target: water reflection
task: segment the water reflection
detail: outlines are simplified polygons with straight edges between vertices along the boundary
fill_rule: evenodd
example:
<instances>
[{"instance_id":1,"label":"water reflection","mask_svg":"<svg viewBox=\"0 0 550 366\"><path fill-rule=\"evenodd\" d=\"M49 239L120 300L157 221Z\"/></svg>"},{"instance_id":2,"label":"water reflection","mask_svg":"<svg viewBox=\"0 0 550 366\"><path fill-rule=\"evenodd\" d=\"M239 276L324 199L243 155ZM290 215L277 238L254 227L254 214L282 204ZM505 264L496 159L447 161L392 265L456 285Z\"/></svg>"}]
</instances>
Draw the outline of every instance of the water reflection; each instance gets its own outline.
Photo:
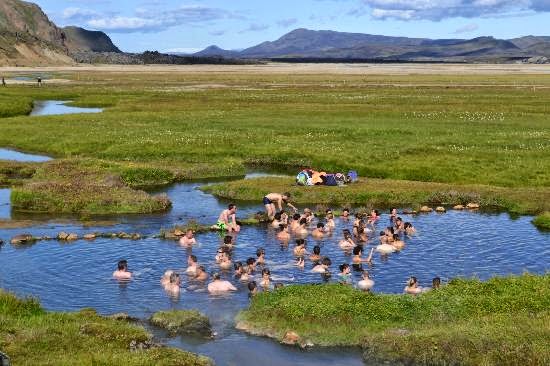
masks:
<instances>
[{"instance_id":1,"label":"water reflection","mask_svg":"<svg viewBox=\"0 0 550 366\"><path fill-rule=\"evenodd\" d=\"M50 100L46 101L35 101L33 109L30 115L33 116L58 115L68 114L89 113L99 113L104 110L101 108L90 108L76 107L65 105L71 101L61 101Z\"/></svg>"}]
</instances>

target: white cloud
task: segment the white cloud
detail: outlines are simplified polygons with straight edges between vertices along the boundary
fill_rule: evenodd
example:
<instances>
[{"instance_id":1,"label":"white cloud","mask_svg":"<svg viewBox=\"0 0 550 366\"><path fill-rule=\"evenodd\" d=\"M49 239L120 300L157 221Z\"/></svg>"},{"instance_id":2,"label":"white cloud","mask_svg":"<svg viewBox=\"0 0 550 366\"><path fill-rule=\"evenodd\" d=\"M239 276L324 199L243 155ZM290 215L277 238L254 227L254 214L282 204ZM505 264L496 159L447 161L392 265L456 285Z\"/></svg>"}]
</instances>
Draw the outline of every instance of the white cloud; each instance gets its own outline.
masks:
<instances>
[{"instance_id":1,"label":"white cloud","mask_svg":"<svg viewBox=\"0 0 550 366\"><path fill-rule=\"evenodd\" d=\"M422 19L436 21L448 18L462 17L467 18L490 17L495 17L506 16L512 13L521 12L545 12L550 11L550 0L438 0L363 0L364 8L369 7L372 18L379 19L416 20ZM359 8L351 10L350 15L362 16L366 11Z\"/></svg>"},{"instance_id":2,"label":"white cloud","mask_svg":"<svg viewBox=\"0 0 550 366\"><path fill-rule=\"evenodd\" d=\"M478 25L474 23L469 23L471 24L467 24L459 28L454 32L455 34L468 33L475 31L479 29L479 27Z\"/></svg>"},{"instance_id":3,"label":"white cloud","mask_svg":"<svg viewBox=\"0 0 550 366\"><path fill-rule=\"evenodd\" d=\"M100 13L93 10L80 8L68 8L63 11L63 18L66 22L71 21L79 23L97 29L116 33L149 32L159 32L172 27L185 24L198 25L224 19L237 18L241 18L239 15L220 8L214 8L196 5L189 5L170 10L158 11L145 8L136 8L133 16L124 16L114 13Z\"/></svg>"}]
</instances>

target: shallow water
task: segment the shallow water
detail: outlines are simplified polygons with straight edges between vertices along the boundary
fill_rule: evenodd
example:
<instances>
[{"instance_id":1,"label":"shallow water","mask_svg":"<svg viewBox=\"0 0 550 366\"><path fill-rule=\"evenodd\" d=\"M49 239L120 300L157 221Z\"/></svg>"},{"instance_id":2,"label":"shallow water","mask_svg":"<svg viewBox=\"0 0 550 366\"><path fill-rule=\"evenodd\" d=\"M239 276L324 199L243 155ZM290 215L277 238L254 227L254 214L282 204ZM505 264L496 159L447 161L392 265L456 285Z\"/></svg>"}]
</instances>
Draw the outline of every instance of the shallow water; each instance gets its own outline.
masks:
<instances>
[{"instance_id":1,"label":"shallow water","mask_svg":"<svg viewBox=\"0 0 550 366\"><path fill-rule=\"evenodd\" d=\"M22 162L43 162L52 160L52 158L45 156L41 155L37 155L24 153L9 149L0 148L0 160L8 160Z\"/></svg>"},{"instance_id":2,"label":"shallow water","mask_svg":"<svg viewBox=\"0 0 550 366\"><path fill-rule=\"evenodd\" d=\"M32 116L59 115L67 114L90 113L99 113L104 110L101 108L88 108L69 106L65 104L71 101L61 101L49 100L47 101L38 101L34 102L33 111L29 114Z\"/></svg>"},{"instance_id":3,"label":"shallow water","mask_svg":"<svg viewBox=\"0 0 550 366\"><path fill-rule=\"evenodd\" d=\"M220 365L256 365L259 358L266 365L318 365L320 361L332 364L360 365L361 357L358 350L322 350L304 351L282 346L271 340L248 336L234 329L234 316L249 303L245 286L233 279L230 272L222 272L222 276L234 282L240 291L224 297L208 296L203 285L190 282L184 274L183 289L179 299L170 298L160 287L159 280L164 270L185 268L187 254L194 253L209 272L219 271L213 258L221 239L216 232L197 235L199 244L191 250L184 249L175 242L151 238L138 241L100 239L90 242L80 240L66 245L55 241L17 248L7 244L0 249L0 288L12 290L18 294L38 296L45 307L52 310L75 310L85 307L95 307L102 315L122 311L144 319L159 309L197 308L209 316L218 335L214 341L201 341L179 337L168 340L169 344L210 356ZM407 245L402 252L383 257L376 254L370 272L375 282L375 292L400 293L408 276L416 275L422 285L428 285L433 277L440 276L444 281L457 276L476 276L484 280L495 275L520 274L525 271L542 274L550 268L550 234L537 231L527 216L512 220L508 214L484 214L465 211L451 211L445 214L403 215L404 220L413 222L419 232L415 237L405 238ZM94 231L137 232L147 235L157 234L161 228L194 219L202 223L214 223L226 203L196 189L201 183L177 184L165 190L173 201L173 209L165 215L131 216L118 218L120 222L115 227L83 229L80 225L43 222L27 229L0 229L0 237L6 241L15 234L27 232L37 235L54 235L62 230L81 234ZM254 255L259 246L266 248L268 265L275 280L285 284L322 282L321 276L310 272L311 264L307 263L305 271L293 266L292 244L284 247L276 240L273 230L263 226L244 227L238 238L233 258L243 261ZM322 254L332 258L332 271L336 275L338 264L352 260L337 247L342 228L351 227L352 223L337 221L337 232L331 237L318 241L309 238L309 251L316 243L322 247ZM135 277L131 283L121 284L110 278L116 263L121 258L127 259ZM239 205L238 216L243 217L262 209L262 205ZM383 215L378 226L380 230L388 221L388 215ZM5 212L5 207L0 205L0 216ZM358 280L359 274L354 272L354 281Z\"/></svg>"}]
</instances>

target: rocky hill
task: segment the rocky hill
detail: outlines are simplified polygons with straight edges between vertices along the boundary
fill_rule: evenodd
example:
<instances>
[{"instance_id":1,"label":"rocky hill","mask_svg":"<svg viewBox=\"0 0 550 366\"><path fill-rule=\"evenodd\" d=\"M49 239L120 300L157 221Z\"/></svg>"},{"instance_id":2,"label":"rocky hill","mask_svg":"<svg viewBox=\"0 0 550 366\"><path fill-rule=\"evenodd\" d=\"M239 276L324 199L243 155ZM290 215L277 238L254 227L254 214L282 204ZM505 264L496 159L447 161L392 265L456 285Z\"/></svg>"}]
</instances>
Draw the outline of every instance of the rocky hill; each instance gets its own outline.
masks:
<instances>
[{"instance_id":1,"label":"rocky hill","mask_svg":"<svg viewBox=\"0 0 550 366\"><path fill-rule=\"evenodd\" d=\"M71 54L81 51L94 51L121 52L112 43L108 36L101 32L93 32L75 27L59 28L50 20L38 5L20 0L0 0L0 65L39 65L66 64L75 63Z\"/></svg>"}]
</instances>

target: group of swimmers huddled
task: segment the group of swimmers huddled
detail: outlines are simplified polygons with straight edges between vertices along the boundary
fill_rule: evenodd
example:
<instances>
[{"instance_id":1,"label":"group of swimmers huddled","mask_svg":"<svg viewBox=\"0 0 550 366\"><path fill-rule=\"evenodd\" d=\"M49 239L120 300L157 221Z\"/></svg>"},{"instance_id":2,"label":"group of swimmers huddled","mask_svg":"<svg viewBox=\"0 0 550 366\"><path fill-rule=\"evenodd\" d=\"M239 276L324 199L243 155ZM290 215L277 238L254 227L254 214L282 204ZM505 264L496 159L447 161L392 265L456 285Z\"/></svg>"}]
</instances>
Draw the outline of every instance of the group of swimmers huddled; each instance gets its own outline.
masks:
<instances>
[{"instance_id":1,"label":"group of swimmers huddled","mask_svg":"<svg viewBox=\"0 0 550 366\"><path fill-rule=\"evenodd\" d=\"M397 214L396 208L390 210L390 224L379 232L378 238L373 237L380 217L378 210L371 210L370 214L358 213L352 216L349 209L344 209L339 218L344 222L353 222L353 230L343 229L343 237L337 244L347 254L352 256L351 263L341 263L336 280L343 285L353 285L351 269L361 273L361 278L355 285L359 290L370 291L374 285L368 271L363 269L363 264L372 265L375 250L384 256L392 252L401 251L405 246L404 237L414 235L416 231L411 222L404 222ZM332 263L331 258L321 255L321 245L315 245L310 253L307 249L306 238L310 235L317 240L330 236L336 231L335 215L330 208L326 210L324 220L320 221L310 230L314 215L310 209L304 209L302 213L288 202L290 194L281 194L271 193L263 199L267 214L271 220L270 226L277 230L276 238L286 247L293 237L295 241L293 252L295 259L294 264L300 269L304 269L308 260L311 264L311 272L320 274L327 282L332 276L331 268ZM223 239L216 253L214 259L220 271L233 271L235 280L245 283L249 291L249 296L253 296L260 290L268 291L282 287L283 283L273 283L270 269L266 265L266 250L262 247L256 249L256 257L251 257L241 261L233 261L236 235L240 230L236 218L237 205L231 204L220 214L217 225L221 229ZM205 267L199 264L196 255L190 254L187 259L187 269L180 271L167 270L161 280L161 284L168 293L178 295L180 290L181 282L180 272L184 272L192 280L204 283L210 278ZM207 286L208 293L222 293L238 290L230 281L222 280L219 272L215 272ZM128 281L131 277L126 260L118 262L118 270L113 273L114 278ZM415 277L410 277L404 290L408 294L418 294L430 288L420 288ZM193 230L189 230L179 240L179 245L191 249L196 243ZM292 209L294 213L287 213L282 206L283 202ZM439 288L440 279L435 277L432 288ZM365 246L373 244L365 258Z\"/></svg>"}]
</instances>

